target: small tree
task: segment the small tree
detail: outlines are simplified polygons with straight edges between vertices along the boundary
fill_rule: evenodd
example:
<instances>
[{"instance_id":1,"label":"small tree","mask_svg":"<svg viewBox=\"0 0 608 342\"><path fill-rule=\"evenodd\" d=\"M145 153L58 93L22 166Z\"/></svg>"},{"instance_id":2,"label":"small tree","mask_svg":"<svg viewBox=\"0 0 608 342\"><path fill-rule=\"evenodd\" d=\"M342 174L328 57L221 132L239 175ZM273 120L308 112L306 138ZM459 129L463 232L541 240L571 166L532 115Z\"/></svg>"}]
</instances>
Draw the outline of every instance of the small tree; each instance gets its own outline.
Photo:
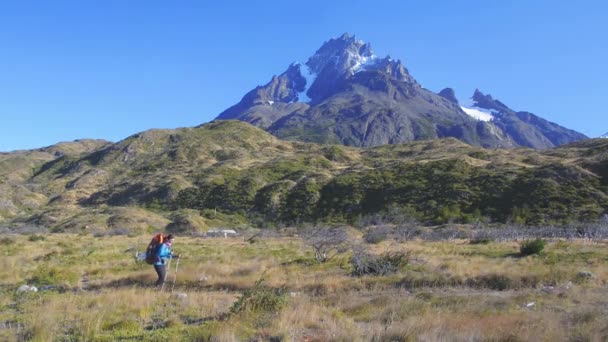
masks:
<instances>
[{"instance_id":1,"label":"small tree","mask_svg":"<svg viewBox=\"0 0 608 342\"><path fill-rule=\"evenodd\" d=\"M305 243L313 248L315 252L315 257L318 262L321 263L327 262L337 255L348 251L349 246L348 236L344 228L333 228L318 226L307 229L302 236Z\"/></svg>"}]
</instances>

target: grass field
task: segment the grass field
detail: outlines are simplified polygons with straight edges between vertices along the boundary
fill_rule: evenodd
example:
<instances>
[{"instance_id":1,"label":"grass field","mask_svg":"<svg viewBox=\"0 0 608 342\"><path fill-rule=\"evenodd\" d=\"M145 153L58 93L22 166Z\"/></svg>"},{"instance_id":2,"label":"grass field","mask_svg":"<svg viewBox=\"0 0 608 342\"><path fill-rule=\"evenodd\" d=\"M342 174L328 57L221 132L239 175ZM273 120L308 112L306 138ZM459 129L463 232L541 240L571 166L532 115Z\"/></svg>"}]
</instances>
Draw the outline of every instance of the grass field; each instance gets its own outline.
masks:
<instances>
[{"instance_id":1,"label":"grass field","mask_svg":"<svg viewBox=\"0 0 608 342\"><path fill-rule=\"evenodd\" d=\"M490 242L486 244L472 244L465 240L436 242L412 241L401 243L388 241L366 246L370 252L409 251L409 262L394 273L382 276L352 277L349 252L322 264L315 262L313 250L296 237L258 239L254 244L238 239L211 239L180 237L175 241L175 251L182 255L173 291L176 261L172 262L165 290L161 292L152 287L156 277L152 266L135 262L134 253L145 248L150 236L133 237L119 236L94 238L88 235L51 234L42 236L8 235L0 239L3 256L0 260L0 340L69 341L424 341L604 341L608 339L608 243L577 240L549 242L540 255L519 257L519 242ZM36 285L39 292L17 293L16 289L23 284Z\"/></svg>"}]
</instances>

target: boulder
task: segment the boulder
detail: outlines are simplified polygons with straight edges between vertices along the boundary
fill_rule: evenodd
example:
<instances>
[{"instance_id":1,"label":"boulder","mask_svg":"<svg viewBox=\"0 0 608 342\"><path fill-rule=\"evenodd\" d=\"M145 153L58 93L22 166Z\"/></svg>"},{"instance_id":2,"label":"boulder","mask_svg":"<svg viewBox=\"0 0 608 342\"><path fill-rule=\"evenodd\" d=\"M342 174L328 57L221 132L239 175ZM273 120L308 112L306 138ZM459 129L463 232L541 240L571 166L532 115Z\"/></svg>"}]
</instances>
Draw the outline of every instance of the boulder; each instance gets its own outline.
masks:
<instances>
[{"instance_id":1,"label":"boulder","mask_svg":"<svg viewBox=\"0 0 608 342\"><path fill-rule=\"evenodd\" d=\"M23 284L25 285L21 285L17 290L18 293L31 292L38 292L38 290L35 286L31 286L27 285Z\"/></svg>"}]
</instances>

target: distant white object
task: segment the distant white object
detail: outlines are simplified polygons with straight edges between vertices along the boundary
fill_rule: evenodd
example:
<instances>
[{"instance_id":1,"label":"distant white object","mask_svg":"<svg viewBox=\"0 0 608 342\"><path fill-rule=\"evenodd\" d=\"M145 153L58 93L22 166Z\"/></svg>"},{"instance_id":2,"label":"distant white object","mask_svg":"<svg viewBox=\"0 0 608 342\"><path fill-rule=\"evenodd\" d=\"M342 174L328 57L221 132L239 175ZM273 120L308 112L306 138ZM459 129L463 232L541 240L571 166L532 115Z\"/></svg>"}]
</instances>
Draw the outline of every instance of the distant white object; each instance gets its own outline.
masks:
<instances>
[{"instance_id":1,"label":"distant white object","mask_svg":"<svg viewBox=\"0 0 608 342\"><path fill-rule=\"evenodd\" d=\"M366 56L362 56L358 54L354 54L351 52L349 52L349 56L354 60L354 64L350 69L351 73L357 73L361 71L364 71L367 67L375 64L376 62L377 56L375 55Z\"/></svg>"},{"instance_id":2,"label":"distant white object","mask_svg":"<svg viewBox=\"0 0 608 342\"><path fill-rule=\"evenodd\" d=\"M536 303L535 302L531 302L527 304L526 307L531 307L535 306Z\"/></svg>"},{"instance_id":3,"label":"distant white object","mask_svg":"<svg viewBox=\"0 0 608 342\"><path fill-rule=\"evenodd\" d=\"M144 261L146 260L146 256L147 256L146 252L143 252L136 255L137 262L138 261Z\"/></svg>"},{"instance_id":4,"label":"distant white object","mask_svg":"<svg viewBox=\"0 0 608 342\"><path fill-rule=\"evenodd\" d=\"M267 101L270 106L271 104L271 107L274 103L275 102L270 100L268 101Z\"/></svg>"},{"instance_id":5,"label":"distant white object","mask_svg":"<svg viewBox=\"0 0 608 342\"><path fill-rule=\"evenodd\" d=\"M29 292L38 292L38 289L34 286L25 285L21 285L17 290L18 293Z\"/></svg>"},{"instance_id":6,"label":"distant white object","mask_svg":"<svg viewBox=\"0 0 608 342\"><path fill-rule=\"evenodd\" d=\"M234 237L238 236L238 234L235 230L229 229L214 229L210 230L205 233L205 237L222 237L226 238L230 237Z\"/></svg>"},{"instance_id":7,"label":"distant white object","mask_svg":"<svg viewBox=\"0 0 608 342\"><path fill-rule=\"evenodd\" d=\"M494 119L493 112L494 111L483 109L478 107L474 107L470 108L468 107L460 106L463 111L470 116L480 121L484 121L486 122L490 121Z\"/></svg>"},{"instance_id":8,"label":"distant white object","mask_svg":"<svg viewBox=\"0 0 608 342\"><path fill-rule=\"evenodd\" d=\"M185 299L189 296L185 293L175 293L173 296L178 299Z\"/></svg>"}]
</instances>

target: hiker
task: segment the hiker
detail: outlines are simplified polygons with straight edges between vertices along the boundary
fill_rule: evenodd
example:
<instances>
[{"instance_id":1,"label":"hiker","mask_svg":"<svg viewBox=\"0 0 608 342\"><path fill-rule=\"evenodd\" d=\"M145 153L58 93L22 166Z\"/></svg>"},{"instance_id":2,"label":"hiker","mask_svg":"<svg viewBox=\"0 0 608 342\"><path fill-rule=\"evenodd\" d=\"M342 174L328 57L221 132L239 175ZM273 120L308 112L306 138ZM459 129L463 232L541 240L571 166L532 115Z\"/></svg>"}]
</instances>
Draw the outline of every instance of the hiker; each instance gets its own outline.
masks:
<instances>
[{"instance_id":1,"label":"hiker","mask_svg":"<svg viewBox=\"0 0 608 342\"><path fill-rule=\"evenodd\" d=\"M172 245L174 241L174 236L171 234L166 237L163 243L159 245L156 253L157 261L153 264L158 277L156 284L157 287L162 287L166 278L166 264L168 259L175 258L179 258L179 255L174 255L172 252Z\"/></svg>"}]
</instances>

